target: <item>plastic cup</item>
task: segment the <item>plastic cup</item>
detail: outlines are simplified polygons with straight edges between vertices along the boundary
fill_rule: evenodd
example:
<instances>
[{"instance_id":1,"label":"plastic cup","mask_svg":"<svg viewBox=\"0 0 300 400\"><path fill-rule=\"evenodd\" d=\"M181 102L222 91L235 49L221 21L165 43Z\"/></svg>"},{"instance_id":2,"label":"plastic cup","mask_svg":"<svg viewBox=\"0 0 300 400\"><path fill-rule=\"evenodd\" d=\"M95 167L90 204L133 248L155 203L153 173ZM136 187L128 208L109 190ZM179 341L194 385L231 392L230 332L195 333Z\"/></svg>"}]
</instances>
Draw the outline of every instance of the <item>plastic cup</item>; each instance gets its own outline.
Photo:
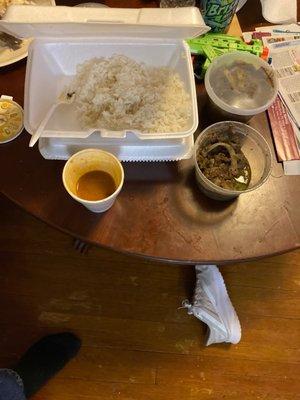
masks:
<instances>
[{"instance_id":1,"label":"plastic cup","mask_svg":"<svg viewBox=\"0 0 300 400\"><path fill-rule=\"evenodd\" d=\"M199 187L204 194L213 199L225 201L233 199L241 194L250 192L261 186L269 177L271 170L272 157L270 148L268 144L261 134L253 128L243 123L231 121L225 121L213 124L200 133L195 143L194 152L194 159L196 179ZM251 177L249 185L247 189L242 191L225 189L216 185L203 174L197 162L198 148L210 139L212 134L221 134L224 132L228 132L229 129L240 138L242 151L249 163L251 171Z\"/></svg>"},{"instance_id":2,"label":"plastic cup","mask_svg":"<svg viewBox=\"0 0 300 400\"><path fill-rule=\"evenodd\" d=\"M119 160L111 153L98 149L85 149L73 155L67 162L64 167L62 175L63 183L65 188L71 197L83 205L92 212L101 213L107 211L114 203L118 195L122 188L124 180L124 170ZM115 192L108 197L101 200L91 201L83 199L77 196L76 186L80 177L89 172L96 170L103 171L109 173L114 179L116 186Z\"/></svg>"},{"instance_id":3,"label":"plastic cup","mask_svg":"<svg viewBox=\"0 0 300 400\"><path fill-rule=\"evenodd\" d=\"M278 81L274 71L270 65L259 57L249 53L240 51L234 51L218 57L212 62L207 71L205 77L205 87L210 100L209 111L215 120L226 120L231 119L246 122L253 116L262 112L268 109L276 98L278 90Z\"/></svg>"},{"instance_id":4,"label":"plastic cup","mask_svg":"<svg viewBox=\"0 0 300 400\"><path fill-rule=\"evenodd\" d=\"M206 24L211 27L211 32L217 33L218 32L227 32L228 29L235 13L239 4L239 0L200 0L200 10Z\"/></svg>"}]
</instances>

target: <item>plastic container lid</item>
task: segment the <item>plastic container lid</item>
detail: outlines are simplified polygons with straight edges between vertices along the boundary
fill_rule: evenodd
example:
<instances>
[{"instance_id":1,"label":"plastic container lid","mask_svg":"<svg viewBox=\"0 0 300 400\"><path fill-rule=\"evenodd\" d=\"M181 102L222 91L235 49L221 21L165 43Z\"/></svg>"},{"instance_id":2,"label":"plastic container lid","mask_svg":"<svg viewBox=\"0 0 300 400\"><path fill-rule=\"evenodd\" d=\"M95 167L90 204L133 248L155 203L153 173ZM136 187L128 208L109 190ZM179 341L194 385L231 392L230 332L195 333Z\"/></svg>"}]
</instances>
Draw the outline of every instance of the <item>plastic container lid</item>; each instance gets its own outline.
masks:
<instances>
[{"instance_id":1,"label":"plastic container lid","mask_svg":"<svg viewBox=\"0 0 300 400\"><path fill-rule=\"evenodd\" d=\"M77 7L82 7L99 8L105 8L110 7L102 3L88 2L84 2L86 3L81 3L74 6Z\"/></svg>"},{"instance_id":2,"label":"plastic container lid","mask_svg":"<svg viewBox=\"0 0 300 400\"><path fill-rule=\"evenodd\" d=\"M2 95L0 99L0 144L6 143L16 138L22 132L23 128L23 110L21 106L17 103L13 101L13 97L9 96Z\"/></svg>"},{"instance_id":3,"label":"plastic container lid","mask_svg":"<svg viewBox=\"0 0 300 400\"><path fill-rule=\"evenodd\" d=\"M210 28L206 26L198 8L194 7L165 9L157 8L126 9L124 8L100 8L56 6L57 7L12 5L8 9L2 20L0 20L0 27L5 31L21 38L34 37L66 37L66 35L73 37L82 37L98 36L160 38L184 39L198 36L207 32Z\"/></svg>"},{"instance_id":4,"label":"plastic container lid","mask_svg":"<svg viewBox=\"0 0 300 400\"><path fill-rule=\"evenodd\" d=\"M272 104L276 97L278 90L278 82L273 69L269 64L255 55L245 52L236 51L220 56L214 60L208 69L205 78L205 86L208 94L213 103L225 111L229 113L245 116L254 115L264 111Z\"/></svg>"}]
</instances>

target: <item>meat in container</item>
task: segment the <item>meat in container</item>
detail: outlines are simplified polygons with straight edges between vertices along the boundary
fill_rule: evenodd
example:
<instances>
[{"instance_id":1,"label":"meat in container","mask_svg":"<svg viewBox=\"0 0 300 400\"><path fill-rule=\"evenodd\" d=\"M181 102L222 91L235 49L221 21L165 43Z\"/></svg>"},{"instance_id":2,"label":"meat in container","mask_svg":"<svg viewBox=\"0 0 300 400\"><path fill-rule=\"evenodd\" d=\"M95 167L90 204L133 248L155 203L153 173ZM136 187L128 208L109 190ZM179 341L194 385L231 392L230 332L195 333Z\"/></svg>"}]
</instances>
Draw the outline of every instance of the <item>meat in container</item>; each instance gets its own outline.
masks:
<instances>
[{"instance_id":1,"label":"meat in container","mask_svg":"<svg viewBox=\"0 0 300 400\"><path fill-rule=\"evenodd\" d=\"M22 6L10 6L0 24L0 29L21 38L34 37L29 49L26 73L24 103L24 124L27 131L32 134L42 125L42 137L85 138L97 131L102 137L117 138L125 138L128 132L132 132L140 139L169 139L189 137L198 127L197 101L192 64L189 49L184 39L202 35L210 29L205 25L198 9L194 7L173 9L145 9L89 8ZM96 57L110 57L115 54L120 54L150 66L171 68L178 73L190 98L192 111L186 130L175 132L112 131L100 128L84 130L80 127L75 108L72 104L57 103L63 90L71 81L75 75L77 65ZM50 112L51 117L46 121Z\"/></svg>"}]
</instances>

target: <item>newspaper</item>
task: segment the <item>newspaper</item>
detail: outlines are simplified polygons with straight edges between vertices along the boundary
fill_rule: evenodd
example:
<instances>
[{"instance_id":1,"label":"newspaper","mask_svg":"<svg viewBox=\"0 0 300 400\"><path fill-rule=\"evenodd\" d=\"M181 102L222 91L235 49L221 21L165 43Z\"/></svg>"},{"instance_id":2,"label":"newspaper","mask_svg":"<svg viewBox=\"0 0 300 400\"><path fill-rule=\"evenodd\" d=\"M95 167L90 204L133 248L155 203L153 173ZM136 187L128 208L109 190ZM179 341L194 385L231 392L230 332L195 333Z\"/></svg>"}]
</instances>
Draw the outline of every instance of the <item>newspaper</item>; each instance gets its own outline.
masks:
<instances>
[{"instance_id":1,"label":"newspaper","mask_svg":"<svg viewBox=\"0 0 300 400\"><path fill-rule=\"evenodd\" d=\"M276 25L269 25L255 28L255 31L262 32L267 32L273 34L294 34L300 33L300 27L299 23L292 23L294 24Z\"/></svg>"},{"instance_id":2,"label":"newspaper","mask_svg":"<svg viewBox=\"0 0 300 400\"><path fill-rule=\"evenodd\" d=\"M279 81L279 89L280 95L288 109L294 121L299 129L300 125L300 39L295 40L276 42L269 45L270 51L270 55L272 59L272 65L275 71Z\"/></svg>"},{"instance_id":3,"label":"newspaper","mask_svg":"<svg viewBox=\"0 0 300 400\"><path fill-rule=\"evenodd\" d=\"M288 110L289 114L299 129L300 125L300 24L291 24L289 25L280 25L260 27L255 28L257 32L263 32L269 35L262 37L263 45L269 49L270 53L269 55L279 81L279 93Z\"/></svg>"},{"instance_id":4,"label":"newspaper","mask_svg":"<svg viewBox=\"0 0 300 400\"><path fill-rule=\"evenodd\" d=\"M290 34L285 35L281 34L274 35L274 34L270 36L266 36L262 37L263 45L266 47L270 48L271 45L275 43L298 40L300 39L300 31L299 34L289 35Z\"/></svg>"},{"instance_id":5,"label":"newspaper","mask_svg":"<svg viewBox=\"0 0 300 400\"><path fill-rule=\"evenodd\" d=\"M268 113L272 130L278 159L283 162L283 166L285 175L300 175L300 70L300 24L292 24L288 25L282 25L258 27L254 30L265 33L261 37L265 47L269 49L269 55L279 81L279 95L273 105L268 109Z\"/></svg>"}]
</instances>

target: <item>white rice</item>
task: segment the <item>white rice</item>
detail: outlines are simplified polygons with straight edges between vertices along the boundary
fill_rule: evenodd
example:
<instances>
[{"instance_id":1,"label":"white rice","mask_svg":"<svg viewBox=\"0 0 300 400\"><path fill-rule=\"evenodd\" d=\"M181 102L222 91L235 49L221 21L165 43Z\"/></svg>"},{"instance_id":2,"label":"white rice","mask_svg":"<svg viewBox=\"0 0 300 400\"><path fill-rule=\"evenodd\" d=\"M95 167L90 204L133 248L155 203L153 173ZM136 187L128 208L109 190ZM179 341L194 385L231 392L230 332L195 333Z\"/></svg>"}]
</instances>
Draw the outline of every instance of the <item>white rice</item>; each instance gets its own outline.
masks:
<instances>
[{"instance_id":1,"label":"white rice","mask_svg":"<svg viewBox=\"0 0 300 400\"><path fill-rule=\"evenodd\" d=\"M114 55L109 58L95 58L87 61L77 66L77 74L67 90L68 93L75 93L75 103L78 116L82 128L102 128L110 130L138 130L144 132L173 132L188 129L188 122L191 115L191 101L178 74L168 67L151 67L121 55Z\"/></svg>"}]
</instances>

